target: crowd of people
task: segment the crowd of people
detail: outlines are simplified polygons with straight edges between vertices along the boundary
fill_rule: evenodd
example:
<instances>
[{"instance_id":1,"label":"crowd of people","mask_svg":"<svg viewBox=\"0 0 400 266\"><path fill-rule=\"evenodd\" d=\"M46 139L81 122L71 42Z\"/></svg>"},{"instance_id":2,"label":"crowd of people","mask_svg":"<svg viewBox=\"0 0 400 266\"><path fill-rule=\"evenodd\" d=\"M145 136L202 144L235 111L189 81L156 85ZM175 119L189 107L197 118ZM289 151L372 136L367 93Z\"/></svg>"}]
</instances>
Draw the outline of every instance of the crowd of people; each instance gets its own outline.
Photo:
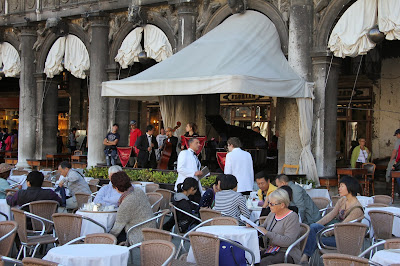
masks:
<instances>
[{"instance_id":1,"label":"crowd of people","mask_svg":"<svg viewBox=\"0 0 400 266\"><path fill-rule=\"evenodd\" d=\"M1 128L0 137L0 151L17 151L18 149L18 132L16 129L12 129L10 133L8 132L8 128Z\"/></svg>"}]
</instances>

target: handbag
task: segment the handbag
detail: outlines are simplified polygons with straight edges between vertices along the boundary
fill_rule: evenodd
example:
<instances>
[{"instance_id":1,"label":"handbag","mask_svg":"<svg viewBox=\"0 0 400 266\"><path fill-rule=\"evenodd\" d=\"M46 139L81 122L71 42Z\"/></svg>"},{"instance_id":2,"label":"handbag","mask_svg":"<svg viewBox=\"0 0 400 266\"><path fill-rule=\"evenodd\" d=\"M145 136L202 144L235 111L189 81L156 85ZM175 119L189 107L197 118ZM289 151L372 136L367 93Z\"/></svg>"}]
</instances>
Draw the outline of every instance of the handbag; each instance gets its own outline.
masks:
<instances>
[{"instance_id":1,"label":"handbag","mask_svg":"<svg viewBox=\"0 0 400 266\"><path fill-rule=\"evenodd\" d=\"M244 250L229 243L221 240L220 242L219 263L220 266L246 266L247 262L245 256L245 252Z\"/></svg>"}]
</instances>

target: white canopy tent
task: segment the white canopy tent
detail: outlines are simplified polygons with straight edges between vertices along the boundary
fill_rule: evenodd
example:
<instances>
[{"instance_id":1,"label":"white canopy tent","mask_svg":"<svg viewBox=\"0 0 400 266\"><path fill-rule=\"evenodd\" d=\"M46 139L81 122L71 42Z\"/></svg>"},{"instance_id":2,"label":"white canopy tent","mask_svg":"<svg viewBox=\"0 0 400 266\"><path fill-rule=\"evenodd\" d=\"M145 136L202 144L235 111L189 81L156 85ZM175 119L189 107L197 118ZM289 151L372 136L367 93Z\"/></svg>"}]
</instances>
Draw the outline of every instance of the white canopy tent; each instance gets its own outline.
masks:
<instances>
[{"instance_id":1,"label":"white canopy tent","mask_svg":"<svg viewBox=\"0 0 400 266\"><path fill-rule=\"evenodd\" d=\"M11 44L7 42L2 42L4 43L0 43L0 66L2 69L3 74L4 73L5 77L15 77L20 74L21 68L20 57L17 50Z\"/></svg>"},{"instance_id":2,"label":"white canopy tent","mask_svg":"<svg viewBox=\"0 0 400 266\"><path fill-rule=\"evenodd\" d=\"M300 160L300 169L310 179L319 184L315 163L310 147L311 139L312 113L312 83L307 83L294 72L282 52L279 37L274 24L264 15L255 11L246 11L245 13L232 15L217 27L176 54L148 69L134 76L121 80L102 82L102 96L141 100L158 100L159 96L211 94L224 93L241 93L277 97L301 98L298 100L300 119L300 137L303 147Z\"/></svg>"}]
</instances>

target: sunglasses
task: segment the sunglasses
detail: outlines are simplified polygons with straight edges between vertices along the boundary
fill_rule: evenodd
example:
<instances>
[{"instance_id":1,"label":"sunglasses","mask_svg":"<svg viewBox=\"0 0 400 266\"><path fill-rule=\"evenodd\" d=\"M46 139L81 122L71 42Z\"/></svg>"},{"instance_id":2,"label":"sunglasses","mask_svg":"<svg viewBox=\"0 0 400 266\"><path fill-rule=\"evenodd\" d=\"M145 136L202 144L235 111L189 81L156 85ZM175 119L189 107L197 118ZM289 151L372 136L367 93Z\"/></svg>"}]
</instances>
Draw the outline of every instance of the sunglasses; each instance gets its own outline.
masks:
<instances>
[{"instance_id":1,"label":"sunglasses","mask_svg":"<svg viewBox=\"0 0 400 266\"><path fill-rule=\"evenodd\" d=\"M272 207L273 206L279 205L282 203L274 203L268 202L268 205Z\"/></svg>"}]
</instances>

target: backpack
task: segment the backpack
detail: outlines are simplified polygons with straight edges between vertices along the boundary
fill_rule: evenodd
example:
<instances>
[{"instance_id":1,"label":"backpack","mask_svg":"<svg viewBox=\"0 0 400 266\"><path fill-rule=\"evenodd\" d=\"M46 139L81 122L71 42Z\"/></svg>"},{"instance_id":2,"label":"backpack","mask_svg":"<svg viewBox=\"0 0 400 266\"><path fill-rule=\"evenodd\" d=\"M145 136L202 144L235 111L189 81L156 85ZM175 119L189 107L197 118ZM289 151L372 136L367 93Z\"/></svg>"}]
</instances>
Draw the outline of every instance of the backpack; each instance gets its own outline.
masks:
<instances>
[{"instance_id":1,"label":"backpack","mask_svg":"<svg viewBox=\"0 0 400 266\"><path fill-rule=\"evenodd\" d=\"M219 263L220 266L246 266L247 262L245 256L245 251L242 249L222 240L220 242Z\"/></svg>"}]
</instances>

